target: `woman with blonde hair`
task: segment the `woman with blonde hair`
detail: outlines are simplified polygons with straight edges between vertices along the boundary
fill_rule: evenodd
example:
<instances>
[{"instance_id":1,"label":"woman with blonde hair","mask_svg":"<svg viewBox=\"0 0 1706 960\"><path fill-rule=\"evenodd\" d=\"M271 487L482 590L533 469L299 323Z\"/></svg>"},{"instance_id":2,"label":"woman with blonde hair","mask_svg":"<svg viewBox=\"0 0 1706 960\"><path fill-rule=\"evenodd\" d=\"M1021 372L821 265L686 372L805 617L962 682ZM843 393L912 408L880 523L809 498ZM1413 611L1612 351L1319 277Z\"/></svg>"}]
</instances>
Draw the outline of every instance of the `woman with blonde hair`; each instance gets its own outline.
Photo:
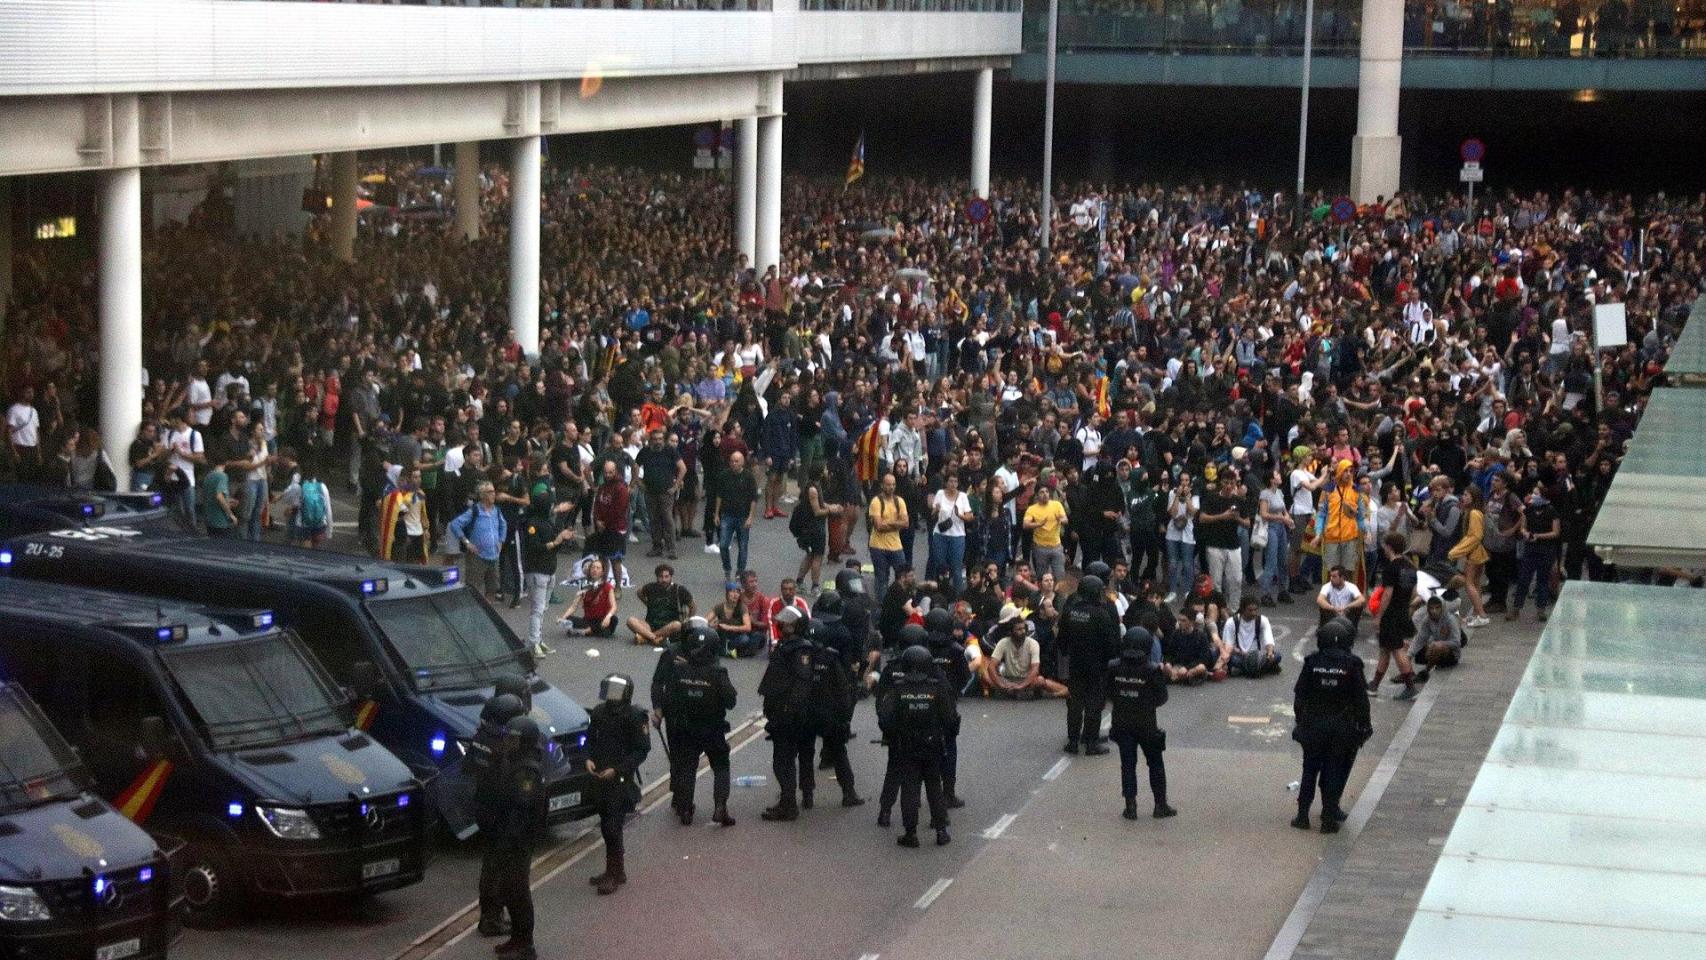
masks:
<instances>
[{"instance_id":1,"label":"woman with blonde hair","mask_svg":"<svg viewBox=\"0 0 1706 960\"><path fill-rule=\"evenodd\" d=\"M1485 524L1485 497L1478 486L1471 484L1465 492L1463 499L1464 516L1462 537L1449 553L1448 558L1454 561L1462 560L1465 588L1471 602L1472 615L1464 624L1468 627L1484 627L1490 622L1486 614L1480 584L1483 572L1490 555L1484 544Z\"/></svg>"}]
</instances>

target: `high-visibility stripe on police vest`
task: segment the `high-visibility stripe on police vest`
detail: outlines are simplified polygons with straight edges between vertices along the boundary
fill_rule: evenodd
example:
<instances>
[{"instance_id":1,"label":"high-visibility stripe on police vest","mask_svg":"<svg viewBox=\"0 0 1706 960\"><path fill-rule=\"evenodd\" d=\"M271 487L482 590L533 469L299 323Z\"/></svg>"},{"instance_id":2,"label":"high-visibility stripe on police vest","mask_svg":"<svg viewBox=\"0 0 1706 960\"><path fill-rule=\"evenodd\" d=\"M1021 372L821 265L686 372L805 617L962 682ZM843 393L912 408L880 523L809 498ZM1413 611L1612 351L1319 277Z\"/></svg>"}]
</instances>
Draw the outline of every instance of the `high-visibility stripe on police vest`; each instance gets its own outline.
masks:
<instances>
[{"instance_id":1,"label":"high-visibility stripe on police vest","mask_svg":"<svg viewBox=\"0 0 1706 960\"><path fill-rule=\"evenodd\" d=\"M151 813L173 769L173 765L170 761L162 759L152 762L115 800L115 805L121 814L139 824L144 823Z\"/></svg>"},{"instance_id":2,"label":"high-visibility stripe on police vest","mask_svg":"<svg viewBox=\"0 0 1706 960\"><path fill-rule=\"evenodd\" d=\"M358 730L366 731L370 729L377 714L379 704L372 699L363 701L357 710L355 717L355 725Z\"/></svg>"}]
</instances>

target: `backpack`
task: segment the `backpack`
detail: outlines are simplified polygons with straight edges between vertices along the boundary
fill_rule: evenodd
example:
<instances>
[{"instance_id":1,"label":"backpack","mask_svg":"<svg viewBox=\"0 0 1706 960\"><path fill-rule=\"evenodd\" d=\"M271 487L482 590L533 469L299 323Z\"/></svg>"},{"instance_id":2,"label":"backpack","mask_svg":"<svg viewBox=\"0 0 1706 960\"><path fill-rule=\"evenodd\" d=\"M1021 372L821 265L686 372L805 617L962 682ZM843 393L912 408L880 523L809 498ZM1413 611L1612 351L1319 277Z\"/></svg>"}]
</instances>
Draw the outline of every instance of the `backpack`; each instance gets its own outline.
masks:
<instances>
[{"instance_id":1,"label":"backpack","mask_svg":"<svg viewBox=\"0 0 1706 960\"><path fill-rule=\"evenodd\" d=\"M297 517L298 526L311 530L322 528L327 524L327 492L324 484L316 479L302 482L301 493L301 501Z\"/></svg>"},{"instance_id":2,"label":"backpack","mask_svg":"<svg viewBox=\"0 0 1706 960\"><path fill-rule=\"evenodd\" d=\"M798 540L809 536L811 523L815 516L808 502L808 497L802 492L798 502L790 515L788 526L789 533Z\"/></svg>"}]
</instances>

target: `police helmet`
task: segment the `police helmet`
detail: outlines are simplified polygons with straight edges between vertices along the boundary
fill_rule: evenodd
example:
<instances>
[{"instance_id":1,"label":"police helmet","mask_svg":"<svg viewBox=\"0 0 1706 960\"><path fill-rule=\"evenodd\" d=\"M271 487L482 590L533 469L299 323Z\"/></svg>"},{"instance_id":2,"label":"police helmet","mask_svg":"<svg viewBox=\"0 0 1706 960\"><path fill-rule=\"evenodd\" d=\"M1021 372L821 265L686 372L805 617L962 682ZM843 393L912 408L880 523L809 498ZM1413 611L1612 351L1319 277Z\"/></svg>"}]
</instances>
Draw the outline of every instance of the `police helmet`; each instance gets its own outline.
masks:
<instances>
[{"instance_id":1,"label":"police helmet","mask_svg":"<svg viewBox=\"0 0 1706 960\"><path fill-rule=\"evenodd\" d=\"M480 717L482 724L489 724L495 727L502 727L512 719L527 713L520 699L513 694L503 693L491 697L483 706Z\"/></svg>"},{"instance_id":2,"label":"police helmet","mask_svg":"<svg viewBox=\"0 0 1706 960\"><path fill-rule=\"evenodd\" d=\"M920 672L929 670L933 665L933 659L927 648L918 644L908 645L901 655L901 664L907 672Z\"/></svg>"},{"instance_id":3,"label":"police helmet","mask_svg":"<svg viewBox=\"0 0 1706 960\"><path fill-rule=\"evenodd\" d=\"M1102 579L1105 583L1111 574L1111 569L1108 564L1099 560L1086 565L1085 572L1089 575Z\"/></svg>"},{"instance_id":4,"label":"police helmet","mask_svg":"<svg viewBox=\"0 0 1706 960\"><path fill-rule=\"evenodd\" d=\"M844 569L836 573L835 580L835 590L842 595L862 595L865 591L863 578L857 570Z\"/></svg>"},{"instance_id":5,"label":"police helmet","mask_svg":"<svg viewBox=\"0 0 1706 960\"><path fill-rule=\"evenodd\" d=\"M835 622L841 619L843 611L843 601L838 592L831 590L824 590L818 595L813 612L814 619L826 622Z\"/></svg>"},{"instance_id":6,"label":"police helmet","mask_svg":"<svg viewBox=\"0 0 1706 960\"><path fill-rule=\"evenodd\" d=\"M701 626L690 628L684 632L681 644L683 653L689 657L716 652L719 642L716 632L708 627Z\"/></svg>"},{"instance_id":7,"label":"police helmet","mask_svg":"<svg viewBox=\"0 0 1706 960\"><path fill-rule=\"evenodd\" d=\"M1354 636L1354 627L1345 617L1334 617L1317 630L1317 645L1321 650L1334 649L1347 650L1351 647Z\"/></svg>"},{"instance_id":8,"label":"police helmet","mask_svg":"<svg viewBox=\"0 0 1706 960\"><path fill-rule=\"evenodd\" d=\"M633 681L627 675L619 673L613 673L608 675L601 681L599 691L600 701L607 703L617 703L626 704L631 702L633 697Z\"/></svg>"},{"instance_id":9,"label":"police helmet","mask_svg":"<svg viewBox=\"0 0 1706 960\"><path fill-rule=\"evenodd\" d=\"M510 719L505 726L506 735L519 739L519 747L523 750L538 749L541 737L541 732L537 723L530 717L524 715Z\"/></svg>"},{"instance_id":10,"label":"police helmet","mask_svg":"<svg viewBox=\"0 0 1706 960\"><path fill-rule=\"evenodd\" d=\"M938 607L929 611L924 618L924 625L927 632L946 634L952 631L954 623L953 615L945 608Z\"/></svg>"},{"instance_id":11,"label":"police helmet","mask_svg":"<svg viewBox=\"0 0 1706 960\"><path fill-rule=\"evenodd\" d=\"M1078 586L1078 596L1087 599L1100 599L1105 592L1105 582L1098 576L1091 574L1083 577Z\"/></svg>"},{"instance_id":12,"label":"police helmet","mask_svg":"<svg viewBox=\"0 0 1706 960\"><path fill-rule=\"evenodd\" d=\"M494 686L494 695L508 694L516 697L521 702L524 713L532 710L532 696L531 685L524 677L512 674L506 674L496 679Z\"/></svg>"},{"instance_id":13,"label":"police helmet","mask_svg":"<svg viewBox=\"0 0 1706 960\"><path fill-rule=\"evenodd\" d=\"M911 648L916 647L923 650L928 641L928 632L923 625L909 623L902 628L899 633L899 643L904 648Z\"/></svg>"},{"instance_id":14,"label":"police helmet","mask_svg":"<svg viewBox=\"0 0 1706 960\"><path fill-rule=\"evenodd\" d=\"M1135 626L1126 631L1123 637L1122 653L1129 657L1147 657L1152 649L1154 638L1151 631L1141 626Z\"/></svg>"}]
</instances>

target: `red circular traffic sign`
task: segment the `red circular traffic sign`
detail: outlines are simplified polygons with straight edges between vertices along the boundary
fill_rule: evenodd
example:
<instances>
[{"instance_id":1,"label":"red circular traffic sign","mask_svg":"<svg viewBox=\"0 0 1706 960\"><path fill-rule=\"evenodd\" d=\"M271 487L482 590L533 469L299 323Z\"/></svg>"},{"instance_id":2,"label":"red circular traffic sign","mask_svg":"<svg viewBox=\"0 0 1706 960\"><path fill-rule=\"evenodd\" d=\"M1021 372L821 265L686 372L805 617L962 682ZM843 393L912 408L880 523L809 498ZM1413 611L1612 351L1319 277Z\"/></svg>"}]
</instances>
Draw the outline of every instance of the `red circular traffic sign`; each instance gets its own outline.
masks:
<instances>
[{"instance_id":1,"label":"red circular traffic sign","mask_svg":"<svg viewBox=\"0 0 1706 960\"><path fill-rule=\"evenodd\" d=\"M980 197L974 197L966 203L965 214L969 221L976 224L980 224L986 221L990 213L990 207L988 201Z\"/></svg>"},{"instance_id":2,"label":"red circular traffic sign","mask_svg":"<svg viewBox=\"0 0 1706 960\"><path fill-rule=\"evenodd\" d=\"M1356 212L1356 204L1348 197L1339 197L1333 201L1330 210L1332 219L1337 223L1347 223L1354 219Z\"/></svg>"},{"instance_id":3,"label":"red circular traffic sign","mask_svg":"<svg viewBox=\"0 0 1706 960\"><path fill-rule=\"evenodd\" d=\"M1463 141L1460 146L1460 158L1465 163L1480 163L1485 155L1485 144L1477 138L1470 138Z\"/></svg>"}]
</instances>

